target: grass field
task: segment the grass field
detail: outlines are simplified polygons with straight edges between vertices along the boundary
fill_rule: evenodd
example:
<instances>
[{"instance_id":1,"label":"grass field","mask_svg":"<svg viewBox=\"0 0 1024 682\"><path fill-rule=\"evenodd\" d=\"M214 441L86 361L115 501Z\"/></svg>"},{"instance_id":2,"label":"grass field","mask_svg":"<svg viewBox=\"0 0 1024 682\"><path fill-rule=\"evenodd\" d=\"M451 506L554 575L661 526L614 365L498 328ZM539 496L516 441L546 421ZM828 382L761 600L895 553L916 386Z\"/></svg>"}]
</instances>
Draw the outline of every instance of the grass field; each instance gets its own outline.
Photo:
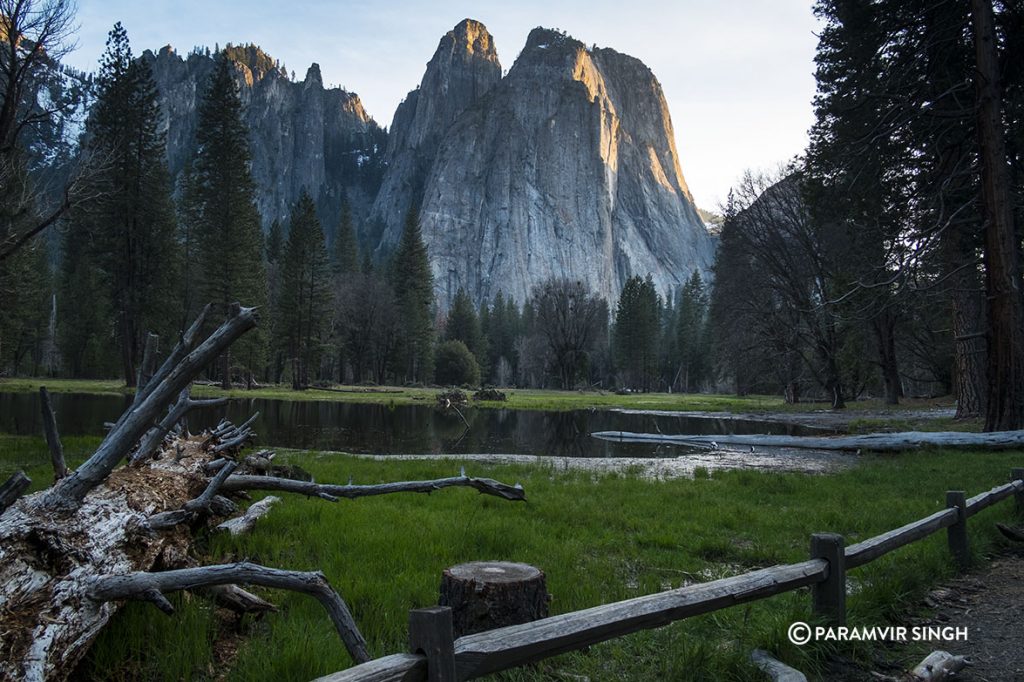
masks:
<instances>
[{"instance_id":1,"label":"grass field","mask_svg":"<svg viewBox=\"0 0 1024 682\"><path fill-rule=\"evenodd\" d=\"M700 394L639 393L623 395L605 391L564 391L544 389L507 389L508 400L504 402L474 401L479 407L539 410L558 410L620 408L661 410L734 412L809 411L829 409L829 404L809 402L789 406L778 396L755 395L739 397L734 395ZM339 386L330 391L311 389L299 392L283 386L270 386L251 390L237 389L226 391L214 386L197 385L192 389L195 397L217 397L260 398L284 400L370 403L402 405L432 403L440 389L434 388ZM52 392L108 394L123 394L129 391L120 380L86 380L19 378L0 379L0 392L34 392L43 384ZM850 402L850 409L884 413L888 411L952 406L949 399L927 400L910 399L895 407L886 406L879 399Z\"/></svg>"},{"instance_id":2,"label":"grass field","mask_svg":"<svg viewBox=\"0 0 1024 682\"><path fill-rule=\"evenodd\" d=\"M320 569L347 600L375 656L404 651L407 610L436 603L440 573L446 566L475 559L517 560L537 565L547 573L555 614L807 557L808 535L818 531L840 532L852 543L941 509L946 489L964 489L970 495L1005 481L1011 467L1024 464L1022 452L976 453L929 451L897 456L865 456L857 467L829 476L731 471L655 483L636 476L557 472L545 466L471 466L468 473L525 485L528 503L509 503L459 488L430 495L394 495L337 503L287 496L250 536L237 539L209 538L198 543L206 564L245 558L274 566L305 570ZM130 603L100 637L81 672L96 679L178 680L183 679L308 680L351 664L319 604L305 596L258 591L282 610L240 627L223 623L205 600L177 595L178 615L169 619L148 605ZM623 638L500 676L508 680L570 679L569 674L597 680L757 680L746 659L751 648L763 647L804 671L815 672L828 651L822 646L798 648L786 642L786 626L810 615L806 589ZM850 621L853 625L883 625L891 618L919 609L922 591L953 571L942 533L851 572ZM291 452L280 457L309 469L318 480L366 483L448 476L458 471L460 464L452 461L371 461L335 455ZM0 437L0 476L24 466L40 486L50 478L45 447L41 439L5 436ZM979 560L998 543L992 521L1012 518L1013 503L1002 503L970 520L972 548ZM72 461L80 459L97 441L71 438L66 446ZM870 658L868 649L852 645L842 653L853 658ZM888 654L919 660L924 650L907 650Z\"/></svg>"}]
</instances>

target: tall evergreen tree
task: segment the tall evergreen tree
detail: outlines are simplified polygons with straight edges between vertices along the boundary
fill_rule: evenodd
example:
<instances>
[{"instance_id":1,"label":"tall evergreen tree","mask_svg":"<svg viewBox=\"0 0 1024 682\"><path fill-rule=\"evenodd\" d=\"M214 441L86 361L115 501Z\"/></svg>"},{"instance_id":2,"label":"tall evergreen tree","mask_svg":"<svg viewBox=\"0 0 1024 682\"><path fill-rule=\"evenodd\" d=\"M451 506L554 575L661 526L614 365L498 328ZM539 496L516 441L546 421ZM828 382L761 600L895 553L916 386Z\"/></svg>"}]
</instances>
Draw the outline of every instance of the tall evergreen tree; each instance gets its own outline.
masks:
<instances>
[{"instance_id":1,"label":"tall evergreen tree","mask_svg":"<svg viewBox=\"0 0 1024 682\"><path fill-rule=\"evenodd\" d=\"M684 392L689 392L699 387L700 383L706 378L709 365L710 345L707 331L708 297L699 272L695 271L680 292L675 330L678 359L678 381Z\"/></svg>"},{"instance_id":2,"label":"tall evergreen tree","mask_svg":"<svg viewBox=\"0 0 1024 682\"><path fill-rule=\"evenodd\" d=\"M480 322L471 300L464 289L460 287L457 292L447 316L444 332L444 339L448 341L454 340L462 341L472 354L478 359L482 351L482 337Z\"/></svg>"},{"instance_id":3,"label":"tall evergreen tree","mask_svg":"<svg viewBox=\"0 0 1024 682\"><path fill-rule=\"evenodd\" d=\"M108 161L92 179L101 201L75 214L76 228L91 231L95 261L105 283L116 327L123 376L128 386L134 386L145 334L150 330L170 336L178 302L172 294L179 261L170 180L165 164L165 144L155 83L147 63L133 58L126 31L118 22L110 32L97 80L98 96L87 125L88 145L93 155ZM91 296L91 291L66 291L73 297L63 307L71 308L90 304L82 297ZM66 258L76 259L83 254L65 253Z\"/></svg>"},{"instance_id":4,"label":"tall evergreen tree","mask_svg":"<svg viewBox=\"0 0 1024 682\"><path fill-rule=\"evenodd\" d=\"M422 239L418 211L413 207L407 215L405 226L393 263L393 283L402 325L401 344L399 354L401 370L409 381L428 382L433 370L433 340L432 309L434 304L433 279L426 247Z\"/></svg>"},{"instance_id":5,"label":"tall evergreen tree","mask_svg":"<svg viewBox=\"0 0 1024 682\"><path fill-rule=\"evenodd\" d=\"M357 242L352 219L351 208L346 200L342 206L341 214L332 247L332 270L335 275L341 275L358 271L360 262Z\"/></svg>"},{"instance_id":6,"label":"tall evergreen tree","mask_svg":"<svg viewBox=\"0 0 1024 682\"><path fill-rule=\"evenodd\" d=\"M37 375L42 365L42 354L51 308L51 285L50 268L47 258L45 244L42 240L35 240L28 243L0 264L0 371L16 374L28 374Z\"/></svg>"},{"instance_id":7,"label":"tall evergreen tree","mask_svg":"<svg viewBox=\"0 0 1024 682\"><path fill-rule=\"evenodd\" d=\"M646 392L650 390L657 371L660 334L661 301L650 274L645 280L638 275L627 280L623 288L616 308L613 339L614 356L618 367L625 372L631 384Z\"/></svg>"},{"instance_id":8,"label":"tall evergreen tree","mask_svg":"<svg viewBox=\"0 0 1024 682\"><path fill-rule=\"evenodd\" d=\"M242 118L242 105L233 76L233 67L225 55L220 53L198 109L195 156L192 162L192 211L197 223L191 227L196 239L200 295L197 301L212 302L218 315L226 315L231 304L238 301L247 306L262 305L266 297L266 280L263 265L260 217L254 202L255 188L249 168L250 156L247 129ZM244 366L246 378L251 379L253 370L262 364L265 340L260 333L246 335L231 350ZM232 372L231 353L225 352L221 359L220 377L224 387L230 386Z\"/></svg>"},{"instance_id":9,"label":"tall evergreen tree","mask_svg":"<svg viewBox=\"0 0 1024 682\"><path fill-rule=\"evenodd\" d=\"M69 229L64 234L61 247L58 293L59 310L58 341L65 372L74 377L108 377L117 372L119 363L113 362L109 346L109 321L112 317L105 289L101 283L101 274L93 258L96 248L91 244L89 231L82 229ZM89 298L88 305L77 304L87 292Z\"/></svg>"},{"instance_id":10,"label":"tall evergreen tree","mask_svg":"<svg viewBox=\"0 0 1024 682\"><path fill-rule=\"evenodd\" d=\"M292 210L288 235L283 254L280 275L280 293L275 305L274 334L284 346L292 364L292 385L297 389L310 385L311 374L317 371L326 336L331 299L330 266L321 225L317 217L314 202L304 190Z\"/></svg>"}]
</instances>

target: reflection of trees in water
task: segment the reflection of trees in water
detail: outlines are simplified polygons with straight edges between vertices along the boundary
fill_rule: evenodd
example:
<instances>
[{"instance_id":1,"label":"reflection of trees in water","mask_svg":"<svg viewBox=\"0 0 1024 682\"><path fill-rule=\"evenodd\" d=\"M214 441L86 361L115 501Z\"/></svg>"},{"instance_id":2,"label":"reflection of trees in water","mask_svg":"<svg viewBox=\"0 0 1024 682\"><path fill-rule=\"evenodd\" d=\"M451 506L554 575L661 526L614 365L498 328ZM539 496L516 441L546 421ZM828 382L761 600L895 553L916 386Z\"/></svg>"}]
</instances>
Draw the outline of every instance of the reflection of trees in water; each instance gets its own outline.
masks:
<instances>
[{"instance_id":1,"label":"reflection of trees in water","mask_svg":"<svg viewBox=\"0 0 1024 682\"><path fill-rule=\"evenodd\" d=\"M259 445L386 454L511 453L578 457L677 456L687 450L672 446L653 447L648 444L620 444L592 439L589 434L595 431L640 431L669 433L772 433L802 435L810 430L763 422L673 416L641 415L598 410L551 412L475 408L471 405L460 409L469 427L455 411L441 410L430 404L397 406L356 403L272 400L243 398L224 406L199 410L189 415L189 428L194 434L226 417L239 424L257 411L261 413L254 426ZM115 420L126 407L130 397L75 394L52 394L60 432L69 435L103 435L103 422ZM34 393L0 393L0 431L26 435L41 434L39 396Z\"/></svg>"}]
</instances>

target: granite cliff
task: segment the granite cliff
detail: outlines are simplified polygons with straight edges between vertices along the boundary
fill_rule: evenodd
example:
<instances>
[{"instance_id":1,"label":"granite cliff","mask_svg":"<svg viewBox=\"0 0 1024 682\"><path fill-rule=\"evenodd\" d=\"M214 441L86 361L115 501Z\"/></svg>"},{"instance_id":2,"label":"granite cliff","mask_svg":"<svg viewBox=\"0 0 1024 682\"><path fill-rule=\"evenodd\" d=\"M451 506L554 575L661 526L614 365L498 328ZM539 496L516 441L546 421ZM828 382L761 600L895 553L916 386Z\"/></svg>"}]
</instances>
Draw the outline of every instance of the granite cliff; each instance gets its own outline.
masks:
<instances>
[{"instance_id":1,"label":"granite cliff","mask_svg":"<svg viewBox=\"0 0 1024 682\"><path fill-rule=\"evenodd\" d=\"M358 96L339 88L325 88L316 63L298 81L255 46L229 47L251 131L252 169L264 223L285 218L303 188L310 190L330 237L343 200L351 205L363 248L383 262L397 245L408 209L417 205L433 268L438 303L443 310L462 286L477 303L502 293L523 302L534 286L552 275L582 280L612 302L628 276L651 274L661 293L674 292L695 270L709 274L715 244L697 213L681 171L670 117L659 82L641 61L610 49L590 48L564 33L540 28L533 30L511 70L504 76L492 36L481 23L466 18L441 39L420 83L396 109L390 132L383 131L364 110ZM165 114L170 170L177 177L192 152L197 104L214 63L208 51L195 51L183 59L169 47L143 54L153 69Z\"/></svg>"},{"instance_id":2,"label":"granite cliff","mask_svg":"<svg viewBox=\"0 0 1024 682\"><path fill-rule=\"evenodd\" d=\"M461 286L478 302L491 299L499 290L523 302L534 286L552 275L583 280L612 302L628 276L651 273L661 293L674 292L696 269L707 275L713 260L714 244L696 210L681 171L669 114L659 82L641 61L610 49L592 49L560 32L536 28L507 76L502 78L492 39L480 23L464 21L443 39L421 83L396 112L388 148L388 168L371 216L383 227L379 251L384 252L396 241L405 211L412 204L419 205L422 228L431 259L438 302L444 309Z\"/></svg>"},{"instance_id":3,"label":"granite cliff","mask_svg":"<svg viewBox=\"0 0 1024 682\"><path fill-rule=\"evenodd\" d=\"M233 62L250 132L253 177L257 187L257 204L266 225L276 218L284 220L304 187L312 195L328 232L336 225L343 200L348 201L357 217L365 215L377 193L382 173L386 135L365 111L357 95L338 88L325 88L318 64L311 65L301 81L291 79L273 59L254 46L228 47L226 52ZM183 59L168 46L155 53L146 50L141 59L149 61L160 95L166 125L168 158L171 174L176 178L193 152L197 108L214 62L207 52L193 52Z\"/></svg>"}]
</instances>

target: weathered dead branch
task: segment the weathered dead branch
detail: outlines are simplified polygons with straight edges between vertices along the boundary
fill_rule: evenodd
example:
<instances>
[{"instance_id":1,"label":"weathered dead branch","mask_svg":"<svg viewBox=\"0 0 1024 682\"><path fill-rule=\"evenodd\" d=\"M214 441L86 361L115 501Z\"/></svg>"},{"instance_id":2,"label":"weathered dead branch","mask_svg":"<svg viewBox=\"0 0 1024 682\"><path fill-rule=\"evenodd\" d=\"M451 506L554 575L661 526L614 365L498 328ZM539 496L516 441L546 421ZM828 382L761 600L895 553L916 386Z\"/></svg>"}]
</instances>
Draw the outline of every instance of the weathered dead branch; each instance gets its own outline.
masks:
<instances>
[{"instance_id":1,"label":"weathered dead branch","mask_svg":"<svg viewBox=\"0 0 1024 682\"><path fill-rule=\"evenodd\" d=\"M66 476L69 472L65 462L63 447L59 435L49 393L45 387L40 387L40 400L44 433L47 444L50 452L52 465L54 470L54 480L58 481Z\"/></svg>"},{"instance_id":2,"label":"weathered dead branch","mask_svg":"<svg viewBox=\"0 0 1024 682\"><path fill-rule=\"evenodd\" d=\"M136 572L124 575L108 575L93 579L87 590L89 598L102 602L115 600L136 599L152 601L165 612L173 614L173 608L163 595L168 592L193 589L214 585L251 584L300 592L316 598L325 608L352 658L360 663L370 660L365 640L359 631L345 602L330 585L322 573L289 571L243 562L231 564L200 567L161 572Z\"/></svg>"},{"instance_id":3,"label":"weathered dead branch","mask_svg":"<svg viewBox=\"0 0 1024 682\"><path fill-rule=\"evenodd\" d=\"M224 491L259 490L289 492L318 497L332 502L340 498L353 499L362 497L404 492L423 493L431 493L447 487L468 487L476 489L481 493L491 495L512 501L525 501L525 492L519 484L511 486L492 479L468 477L464 475L425 481L413 481L366 485L345 485L323 484L268 476L236 475L230 476L223 485Z\"/></svg>"},{"instance_id":4,"label":"weathered dead branch","mask_svg":"<svg viewBox=\"0 0 1024 682\"><path fill-rule=\"evenodd\" d=\"M220 531L225 531L234 536L250 532L255 525L258 519L266 515L274 504L280 502L280 498L273 496L267 496L261 500L252 504L243 514L235 518L229 519L219 524L216 529Z\"/></svg>"},{"instance_id":5,"label":"weathered dead branch","mask_svg":"<svg viewBox=\"0 0 1024 682\"><path fill-rule=\"evenodd\" d=\"M0 488L0 514L14 503L27 489L31 483L31 479L22 471L18 471L9 478Z\"/></svg>"},{"instance_id":6,"label":"weathered dead branch","mask_svg":"<svg viewBox=\"0 0 1024 682\"><path fill-rule=\"evenodd\" d=\"M255 309L236 307L231 316L201 344L185 356L161 378L162 366L144 390L150 392L127 412L125 417L114 427L95 453L73 473L63 479L46 494L46 504L50 506L74 507L81 503L86 494L102 482L119 462L123 460L157 417L186 387L201 370L212 362L242 334L256 325Z\"/></svg>"}]
</instances>

